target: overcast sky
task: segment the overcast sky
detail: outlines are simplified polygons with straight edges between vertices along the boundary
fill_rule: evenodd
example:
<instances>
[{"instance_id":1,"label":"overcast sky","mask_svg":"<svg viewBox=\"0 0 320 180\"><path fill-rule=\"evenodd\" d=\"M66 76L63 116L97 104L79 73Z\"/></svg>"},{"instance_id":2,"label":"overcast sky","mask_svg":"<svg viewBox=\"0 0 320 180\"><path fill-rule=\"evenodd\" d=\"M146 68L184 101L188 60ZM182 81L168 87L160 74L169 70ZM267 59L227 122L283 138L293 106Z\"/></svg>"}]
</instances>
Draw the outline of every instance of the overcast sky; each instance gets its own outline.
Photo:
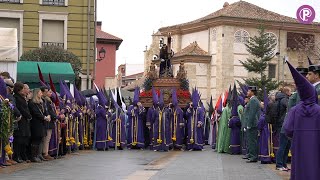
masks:
<instances>
[{"instance_id":1,"label":"overcast sky","mask_svg":"<svg viewBox=\"0 0 320 180\"><path fill-rule=\"evenodd\" d=\"M172 0L98 0L97 13L97 17L98 21L102 21L102 30L123 39L123 41L117 52L117 66L124 63L133 64L143 64L144 60L144 54L145 46L150 46L151 42L151 36L153 32L164 26L168 26L191 21L203 17L222 8L224 3L226 0ZM311 5L319 14L316 13L316 17L315 21L320 21L320 1L314 0L246 0L246 1L266 9L277 13L295 18L297 9L302 5ZM228 0L229 3L237 2L239 0Z\"/></svg>"}]
</instances>

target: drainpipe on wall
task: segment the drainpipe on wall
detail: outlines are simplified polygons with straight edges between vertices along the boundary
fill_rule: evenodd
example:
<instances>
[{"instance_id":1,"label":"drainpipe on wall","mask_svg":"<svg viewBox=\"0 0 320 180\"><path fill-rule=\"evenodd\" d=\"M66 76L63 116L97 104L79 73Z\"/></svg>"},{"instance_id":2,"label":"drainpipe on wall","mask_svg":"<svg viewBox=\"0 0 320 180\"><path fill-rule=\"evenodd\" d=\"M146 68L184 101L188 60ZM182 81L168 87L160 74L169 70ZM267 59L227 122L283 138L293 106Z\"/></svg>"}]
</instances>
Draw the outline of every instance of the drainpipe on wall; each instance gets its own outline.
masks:
<instances>
[{"instance_id":1,"label":"drainpipe on wall","mask_svg":"<svg viewBox=\"0 0 320 180\"><path fill-rule=\"evenodd\" d=\"M91 30L90 26L90 22L91 6L90 8L91 4L91 0L88 0L88 4L87 17L87 65L86 69L87 77L86 89L89 89L90 75L89 77L90 71L90 30Z\"/></svg>"},{"instance_id":2,"label":"drainpipe on wall","mask_svg":"<svg viewBox=\"0 0 320 180\"><path fill-rule=\"evenodd\" d=\"M207 67L207 99L205 100L209 101L210 96L212 95L211 92L211 77L212 75L211 70L211 66L212 56L211 56L211 60L208 66ZM208 51L209 55L213 55L212 54L211 47L212 49L211 44L212 40L211 39L211 29L212 28L208 27Z\"/></svg>"},{"instance_id":3,"label":"drainpipe on wall","mask_svg":"<svg viewBox=\"0 0 320 180\"><path fill-rule=\"evenodd\" d=\"M93 85L96 75L96 66L97 50L97 45L96 34L97 18L97 0L95 0L94 5L94 52L93 67L93 74L91 87L93 87Z\"/></svg>"}]
</instances>

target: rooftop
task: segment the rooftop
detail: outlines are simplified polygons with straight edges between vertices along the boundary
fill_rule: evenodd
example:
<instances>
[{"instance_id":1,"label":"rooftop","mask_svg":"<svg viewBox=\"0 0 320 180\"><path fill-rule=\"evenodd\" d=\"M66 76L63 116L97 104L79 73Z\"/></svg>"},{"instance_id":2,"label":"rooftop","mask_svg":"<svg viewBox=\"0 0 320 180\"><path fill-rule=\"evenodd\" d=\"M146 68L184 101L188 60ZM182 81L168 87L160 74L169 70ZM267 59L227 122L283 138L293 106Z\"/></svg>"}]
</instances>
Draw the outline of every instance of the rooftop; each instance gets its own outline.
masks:
<instances>
[{"instance_id":1,"label":"rooftop","mask_svg":"<svg viewBox=\"0 0 320 180\"><path fill-rule=\"evenodd\" d=\"M265 9L245 1L240 1L230 4L226 2L223 7L223 8L208 15L204 17L185 23L175 25L171 26L165 27L160 28L160 32L163 29L172 28L176 28L187 25L190 25L202 22L207 20L214 19L220 17L229 17L247 19L263 20L268 21L281 22L298 23L297 19L279 14Z\"/></svg>"}]
</instances>

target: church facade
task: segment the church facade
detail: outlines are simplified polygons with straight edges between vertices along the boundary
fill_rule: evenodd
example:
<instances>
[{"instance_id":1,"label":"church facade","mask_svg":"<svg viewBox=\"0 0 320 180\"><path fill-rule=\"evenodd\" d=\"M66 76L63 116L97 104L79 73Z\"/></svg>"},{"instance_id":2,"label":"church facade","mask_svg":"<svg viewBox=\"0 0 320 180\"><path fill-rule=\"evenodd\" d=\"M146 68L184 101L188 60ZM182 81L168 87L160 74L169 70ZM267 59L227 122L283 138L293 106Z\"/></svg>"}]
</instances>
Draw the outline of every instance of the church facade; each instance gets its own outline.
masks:
<instances>
[{"instance_id":1,"label":"church facade","mask_svg":"<svg viewBox=\"0 0 320 180\"><path fill-rule=\"evenodd\" d=\"M239 1L232 4L225 3L222 9L199 19L185 23L166 27L161 27L158 32L152 35L152 43L149 48L145 52L145 73L147 73L155 54L159 54L159 41L166 41L166 36L171 32L172 40L172 48L175 54L171 61L174 73L178 70L180 62L183 60L190 84L190 88L197 87L201 93L201 99L208 102L211 95L215 101L220 94L226 91L231 83L232 84L237 80L242 82L244 78L255 76L255 74L248 73L241 64L240 61L245 61L250 55L246 49L245 42L251 37L258 35L258 26L263 25L267 34L276 40L275 57L270 61L267 74L276 80L288 82L293 82L289 71L284 63L283 59L287 58L296 66L308 66L307 55L309 54L303 50L303 47L297 46L297 40L303 38L317 45L320 41L320 28L316 25L308 25L300 24L296 19L278 14L244 1ZM316 62L319 58L310 56L312 61Z\"/></svg>"}]
</instances>

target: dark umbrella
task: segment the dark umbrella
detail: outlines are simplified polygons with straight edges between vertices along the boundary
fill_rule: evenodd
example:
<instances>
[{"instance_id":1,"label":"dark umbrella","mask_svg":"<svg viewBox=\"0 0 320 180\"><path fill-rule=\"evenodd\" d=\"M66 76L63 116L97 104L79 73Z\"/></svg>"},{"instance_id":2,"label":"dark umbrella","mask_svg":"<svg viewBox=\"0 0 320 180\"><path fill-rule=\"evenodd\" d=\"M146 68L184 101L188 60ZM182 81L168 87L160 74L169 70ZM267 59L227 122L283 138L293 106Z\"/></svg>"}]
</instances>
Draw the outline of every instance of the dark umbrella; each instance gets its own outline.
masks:
<instances>
[{"instance_id":1,"label":"dark umbrella","mask_svg":"<svg viewBox=\"0 0 320 180\"><path fill-rule=\"evenodd\" d=\"M81 94L87 97L91 97L92 96L97 95L97 91L94 89L86 89L88 90L84 90L80 92Z\"/></svg>"}]
</instances>

